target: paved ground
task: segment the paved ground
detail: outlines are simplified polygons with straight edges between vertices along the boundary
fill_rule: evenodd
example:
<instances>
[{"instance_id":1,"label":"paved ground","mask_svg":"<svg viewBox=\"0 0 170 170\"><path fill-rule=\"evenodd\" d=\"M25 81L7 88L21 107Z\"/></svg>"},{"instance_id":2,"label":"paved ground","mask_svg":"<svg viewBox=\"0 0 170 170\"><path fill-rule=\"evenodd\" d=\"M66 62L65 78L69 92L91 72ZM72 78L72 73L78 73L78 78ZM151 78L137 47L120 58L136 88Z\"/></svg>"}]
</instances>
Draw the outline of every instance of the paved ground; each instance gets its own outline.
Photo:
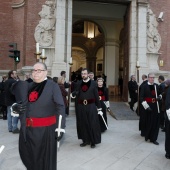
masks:
<instances>
[{"instance_id":1,"label":"paved ground","mask_svg":"<svg viewBox=\"0 0 170 170\"><path fill-rule=\"evenodd\" d=\"M161 145L157 146L149 142L145 142L141 136L138 130L138 118L135 113L131 112L128 107L125 103L112 103L111 107L119 120L117 121L109 115L108 116L109 129L104 133L102 135L102 143L96 146L96 148L92 149L88 146L82 148L78 145L82 142L77 139L76 128L75 115L72 110L70 114L67 118L67 122L66 133L61 143L61 147L58 153L58 158L57 162L58 166L57 170L170 170L170 160L165 158L164 143L164 133L160 131L158 141ZM0 170L25 170L18 153L18 135L7 132L7 122L3 120L0 120L0 146L5 144L5 148L0 155Z\"/></svg>"}]
</instances>

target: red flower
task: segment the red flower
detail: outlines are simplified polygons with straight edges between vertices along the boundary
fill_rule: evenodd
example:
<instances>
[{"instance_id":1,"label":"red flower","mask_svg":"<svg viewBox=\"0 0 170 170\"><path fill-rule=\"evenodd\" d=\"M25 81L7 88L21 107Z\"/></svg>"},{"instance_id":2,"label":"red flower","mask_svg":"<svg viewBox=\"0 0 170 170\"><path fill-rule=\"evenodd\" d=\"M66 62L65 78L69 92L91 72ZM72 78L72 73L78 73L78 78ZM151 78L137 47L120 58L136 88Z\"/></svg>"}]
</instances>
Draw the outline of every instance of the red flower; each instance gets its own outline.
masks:
<instances>
[{"instance_id":1,"label":"red flower","mask_svg":"<svg viewBox=\"0 0 170 170\"><path fill-rule=\"evenodd\" d=\"M31 102L35 102L38 98L38 92L36 91L34 91L30 93L29 96L29 101Z\"/></svg>"},{"instance_id":2,"label":"red flower","mask_svg":"<svg viewBox=\"0 0 170 170\"><path fill-rule=\"evenodd\" d=\"M88 86L87 85L83 85L82 87L82 91L84 91L84 92L88 90Z\"/></svg>"}]
</instances>

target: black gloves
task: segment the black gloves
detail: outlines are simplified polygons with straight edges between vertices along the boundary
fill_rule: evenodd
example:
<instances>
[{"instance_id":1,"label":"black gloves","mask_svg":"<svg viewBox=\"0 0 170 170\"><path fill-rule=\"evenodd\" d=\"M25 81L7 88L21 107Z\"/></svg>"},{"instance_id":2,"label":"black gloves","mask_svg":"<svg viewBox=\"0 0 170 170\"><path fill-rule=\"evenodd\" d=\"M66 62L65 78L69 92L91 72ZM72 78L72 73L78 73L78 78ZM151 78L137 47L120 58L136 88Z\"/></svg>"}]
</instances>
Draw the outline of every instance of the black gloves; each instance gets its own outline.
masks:
<instances>
[{"instance_id":1,"label":"black gloves","mask_svg":"<svg viewBox=\"0 0 170 170\"><path fill-rule=\"evenodd\" d=\"M62 138L64 134L63 132L60 132L60 136L58 136L58 132L56 132L56 137L57 141L60 141Z\"/></svg>"},{"instance_id":2,"label":"black gloves","mask_svg":"<svg viewBox=\"0 0 170 170\"><path fill-rule=\"evenodd\" d=\"M12 105L12 107L13 111L17 113L18 114L22 114L25 110L26 112L27 106L22 104L16 103Z\"/></svg>"},{"instance_id":3,"label":"black gloves","mask_svg":"<svg viewBox=\"0 0 170 170\"><path fill-rule=\"evenodd\" d=\"M152 112L152 110L149 106L146 110L149 112Z\"/></svg>"}]
</instances>

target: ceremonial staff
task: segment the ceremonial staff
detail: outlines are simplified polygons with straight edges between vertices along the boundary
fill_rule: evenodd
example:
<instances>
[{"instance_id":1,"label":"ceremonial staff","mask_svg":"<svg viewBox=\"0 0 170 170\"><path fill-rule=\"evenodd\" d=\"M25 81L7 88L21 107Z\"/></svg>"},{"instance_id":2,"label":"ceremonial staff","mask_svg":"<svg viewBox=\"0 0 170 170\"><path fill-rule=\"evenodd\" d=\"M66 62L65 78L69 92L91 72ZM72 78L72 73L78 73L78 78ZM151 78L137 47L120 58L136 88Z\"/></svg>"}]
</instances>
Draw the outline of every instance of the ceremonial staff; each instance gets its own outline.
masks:
<instances>
[{"instance_id":1,"label":"ceremonial staff","mask_svg":"<svg viewBox=\"0 0 170 170\"><path fill-rule=\"evenodd\" d=\"M138 60L136 64L137 72L137 76L138 90L138 100L137 113L138 117L139 115L139 104L140 106L139 102L140 104L139 99L139 69L140 67L139 62Z\"/></svg>"},{"instance_id":2,"label":"ceremonial staff","mask_svg":"<svg viewBox=\"0 0 170 170\"><path fill-rule=\"evenodd\" d=\"M70 85L68 93L68 114L69 114L70 100L71 89L71 85ZM73 64L72 62L72 58L70 58L70 64L69 62L70 67L69 74L69 80L71 83L71 68Z\"/></svg>"}]
</instances>

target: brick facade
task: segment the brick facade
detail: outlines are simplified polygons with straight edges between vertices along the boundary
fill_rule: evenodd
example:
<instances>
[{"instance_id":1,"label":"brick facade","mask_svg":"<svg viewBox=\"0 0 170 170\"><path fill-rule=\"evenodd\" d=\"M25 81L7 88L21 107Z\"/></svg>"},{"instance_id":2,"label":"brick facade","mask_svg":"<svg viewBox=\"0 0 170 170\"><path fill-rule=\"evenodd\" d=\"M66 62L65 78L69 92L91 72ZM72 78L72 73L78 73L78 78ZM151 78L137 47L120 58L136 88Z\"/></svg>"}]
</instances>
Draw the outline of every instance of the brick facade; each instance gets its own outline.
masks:
<instances>
[{"instance_id":1,"label":"brick facade","mask_svg":"<svg viewBox=\"0 0 170 170\"><path fill-rule=\"evenodd\" d=\"M35 28L39 22L40 18L38 14L41 10L42 6L45 2L45 0L33 0L25 1L25 4L23 6L16 8L12 8L13 3L20 2L22 0L5 0L1 2L0 9L0 18L1 16L0 25L0 70L6 70L13 69L14 61L13 59L8 57L9 52L8 51L9 49L8 44L11 42L17 42L18 48L21 52L21 61L18 65L19 70L24 66L29 66L36 62L34 54L35 50L35 43L34 34ZM155 15L158 16L161 11L164 12L164 21L159 23L158 29L161 36L162 41L162 45L159 51L161 54L158 60L162 58L164 62L164 66L159 68L161 70L168 71L170 67L170 62L168 62L170 51L170 43L167 43L170 41L170 37L168 33L170 29L170 25L168 23L170 16L170 10L169 12L170 4L169 0L155 0L148 0L151 8Z\"/></svg>"},{"instance_id":2,"label":"brick facade","mask_svg":"<svg viewBox=\"0 0 170 170\"><path fill-rule=\"evenodd\" d=\"M25 1L25 5L17 8L12 8L14 1L10 0L6 0L6 1L1 2L0 11L1 18L0 23L0 61L1 59L0 66L0 70L9 70L14 68L14 61L13 59L8 57L9 51L8 53L9 48L8 44L12 42L16 42L18 50L20 50L21 61L18 65L18 69L22 68L24 66L29 66L36 62L34 54L35 50L35 45L34 32L40 18L38 14L41 10L42 8L42 4L46 1L44 0L33 0ZM15 4L16 3L20 1L15 0Z\"/></svg>"},{"instance_id":3,"label":"brick facade","mask_svg":"<svg viewBox=\"0 0 170 170\"><path fill-rule=\"evenodd\" d=\"M153 12L156 16L157 17L159 16L160 12L164 12L163 19L164 19L162 23L160 20L158 27L158 30L161 36L161 40L162 42L161 47L159 51L161 54L158 60L159 63L159 60L163 60L164 64L164 66L159 68L161 69L159 70L166 71L170 71L170 64L169 60L170 48L170 38L169 34L170 26L169 22L170 16L170 10L169 12L170 6L170 1L168 0L160 0L162 1L156 0L149 0L149 3L151 8Z\"/></svg>"}]
</instances>

